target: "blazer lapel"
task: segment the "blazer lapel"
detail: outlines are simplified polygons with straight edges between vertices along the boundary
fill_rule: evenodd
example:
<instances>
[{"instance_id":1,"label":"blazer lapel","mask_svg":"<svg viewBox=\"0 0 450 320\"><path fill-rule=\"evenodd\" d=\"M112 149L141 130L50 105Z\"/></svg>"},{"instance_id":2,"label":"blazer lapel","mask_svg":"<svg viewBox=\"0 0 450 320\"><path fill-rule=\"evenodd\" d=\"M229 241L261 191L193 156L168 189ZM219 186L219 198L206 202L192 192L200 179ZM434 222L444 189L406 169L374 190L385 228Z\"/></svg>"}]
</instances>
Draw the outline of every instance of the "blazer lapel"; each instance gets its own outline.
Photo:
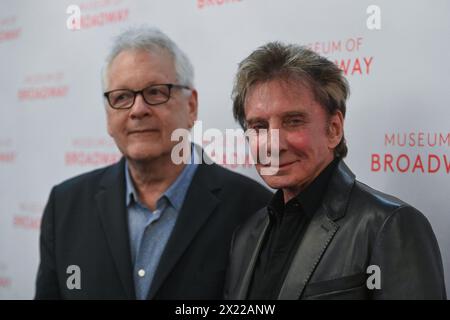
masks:
<instances>
[{"instance_id":1,"label":"blazer lapel","mask_svg":"<svg viewBox=\"0 0 450 320\"><path fill-rule=\"evenodd\" d=\"M119 163L109 168L105 173L100 182L100 188L95 197L100 218L116 268L128 299L135 299L135 294L132 276L131 255L130 250L128 225L125 202L125 180L124 169L125 162L123 158Z\"/></svg>"},{"instance_id":2,"label":"blazer lapel","mask_svg":"<svg viewBox=\"0 0 450 320\"><path fill-rule=\"evenodd\" d=\"M214 178L214 169L215 165L200 164L195 174L188 191L174 228L162 255L151 286L147 298L152 300L174 267L176 263L188 247L195 236L210 215L214 210L220 201L213 192L221 187L215 184L218 180Z\"/></svg>"}]
</instances>

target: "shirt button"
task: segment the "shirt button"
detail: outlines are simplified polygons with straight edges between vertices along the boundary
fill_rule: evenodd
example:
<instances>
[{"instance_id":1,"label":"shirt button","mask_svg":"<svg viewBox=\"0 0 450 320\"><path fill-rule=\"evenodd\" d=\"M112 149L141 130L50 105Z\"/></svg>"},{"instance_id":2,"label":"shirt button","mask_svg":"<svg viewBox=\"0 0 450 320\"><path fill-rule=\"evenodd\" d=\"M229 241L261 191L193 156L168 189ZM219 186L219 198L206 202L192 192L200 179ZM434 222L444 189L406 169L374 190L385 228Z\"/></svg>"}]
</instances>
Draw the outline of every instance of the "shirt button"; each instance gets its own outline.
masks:
<instances>
[{"instance_id":1,"label":"shirt button","mask_svg":"<svg viewBox=\"0 0 450 320\"><path fill-rule=\"evenodd\" d=\"M138 271L139 278L140 277L144 277L145 275L145 270L141 269Z\"/></svg>"}]
</instances>

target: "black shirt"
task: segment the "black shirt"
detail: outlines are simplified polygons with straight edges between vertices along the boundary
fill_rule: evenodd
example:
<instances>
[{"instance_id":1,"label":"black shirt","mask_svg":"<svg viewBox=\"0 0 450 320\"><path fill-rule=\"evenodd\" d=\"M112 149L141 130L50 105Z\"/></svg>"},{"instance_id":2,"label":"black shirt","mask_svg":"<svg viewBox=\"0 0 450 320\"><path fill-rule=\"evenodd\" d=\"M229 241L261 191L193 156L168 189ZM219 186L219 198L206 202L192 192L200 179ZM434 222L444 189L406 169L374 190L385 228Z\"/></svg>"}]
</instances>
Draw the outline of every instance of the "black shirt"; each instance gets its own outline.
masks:
<instances>
[{"instance_id":1,"label":"black shirt","mask_svg":"<svg viewBox=\"0 0 450 320\"><path fill-rule=\"evenodd\" d=\"M330 179L339 160L336 159L329 164L309 186L285 204L282 189L276 192L268 206L268 211L270 222L255 267L252 280L248 292L248 299L252 299L256 300L263 299L269 299L273 300L277 299L281 286L288 271L288 269L309 222L311 218L320 206L323 196L326 191Z\"/></svg>"}]
</instances>

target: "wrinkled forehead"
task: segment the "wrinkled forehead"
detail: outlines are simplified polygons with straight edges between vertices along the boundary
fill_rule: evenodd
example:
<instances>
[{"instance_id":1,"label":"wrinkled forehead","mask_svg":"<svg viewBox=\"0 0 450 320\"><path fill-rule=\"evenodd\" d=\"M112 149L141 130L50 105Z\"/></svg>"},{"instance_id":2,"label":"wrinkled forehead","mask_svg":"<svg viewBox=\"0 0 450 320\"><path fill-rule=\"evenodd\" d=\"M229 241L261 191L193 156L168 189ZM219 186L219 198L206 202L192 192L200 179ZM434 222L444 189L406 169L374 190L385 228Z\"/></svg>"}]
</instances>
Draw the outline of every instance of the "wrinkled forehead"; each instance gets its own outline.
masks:
<instances>
[{"instance_id":1,"label":"wrinkled forehead","mask_svg":"<svg viewBox=\"0 0 450 320\"><path fill-rule=\"evenodd\" d=\"M290 75L282 75L271 78L262 80L258 80L249 85L247 90L246 97L246 101L249 96L256 91L262 92L268 88L276 87L286 95L288 96L297 97L301 95L313 93L311 81L307 78L298 76Z\"/></svg>"},{"instance_id":2,"label":"wrinkled forehead","mask_svg":"<svg viewBox=\"0 0 450 320\"><path fill-rule=\"evenodd\" d=\"M291 111L313 104L315 100L313 92L309 83L301 79L293 79L278 78L265 81L259 81L250 86L247 92L244 103L246 118L255 114L256 113L273 113Z\"/></svg>"}]
</instances>

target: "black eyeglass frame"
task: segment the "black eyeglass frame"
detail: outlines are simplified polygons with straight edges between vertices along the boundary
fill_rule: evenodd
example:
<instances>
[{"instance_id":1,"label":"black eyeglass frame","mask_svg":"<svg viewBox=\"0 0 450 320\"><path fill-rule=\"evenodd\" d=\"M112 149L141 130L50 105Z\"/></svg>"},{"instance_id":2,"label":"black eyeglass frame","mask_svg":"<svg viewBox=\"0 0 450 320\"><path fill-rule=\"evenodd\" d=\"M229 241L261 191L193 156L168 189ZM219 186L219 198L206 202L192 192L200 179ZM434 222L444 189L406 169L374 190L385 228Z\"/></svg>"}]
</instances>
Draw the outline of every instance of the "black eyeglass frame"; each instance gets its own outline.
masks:
<instances>
[{"instance_id":1,"label":"black eyeglass frame","mask_svg":"<svg viewBox=\"0 0 450 320\"><path fill-rule=\"evenodd\" d=\"M110 107L117 110L130 109L134 105L136 97L140 93L146 103L153 106L163 104L170 100L172 91L172 88L177 88L189 90L193 89L189 87L184 85L168 83L164 83L166 84L153 84L142 89L137 91L129 89L117 89L106 92L103 94L106 99L107 100ZM165 86L168 88L168 92L167 99L164 101L156 103L151 103L147 101L143 93L146 90L152 87L157 87L160 86ZM110 100L110 94L118 91L126 91L132 93L133 93L133 98L132 102L129 107L114 107Z\"/></svg>"}]
</instances>

